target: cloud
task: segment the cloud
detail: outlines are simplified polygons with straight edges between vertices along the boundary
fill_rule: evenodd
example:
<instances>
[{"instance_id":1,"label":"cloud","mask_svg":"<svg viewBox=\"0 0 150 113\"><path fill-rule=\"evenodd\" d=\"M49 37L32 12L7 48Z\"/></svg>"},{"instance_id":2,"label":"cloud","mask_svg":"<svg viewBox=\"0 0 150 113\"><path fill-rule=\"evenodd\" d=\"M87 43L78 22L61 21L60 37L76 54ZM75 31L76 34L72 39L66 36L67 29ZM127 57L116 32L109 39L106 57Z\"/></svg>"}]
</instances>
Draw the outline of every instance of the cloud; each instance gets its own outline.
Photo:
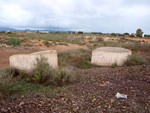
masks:
<instances>
[{"instance_id":1,"label":"cloud","mask_svg":"<svg viewBox=\"0 0 150 113\"><path fill-rule=\"evenodd\" d=\"M150 1L148 0L113 0L115 1L109 0L31 0L6 0L4 1L0 0L0 25L5 26L20 26L25 27L23 26L32 27L58 27L72 29L87 31L111 32L122 32L122 27L124 30L124 32L135 32L137 28L141 28L145 33L149 33L150 35L149 29L150 29L149 25L150 21Z\"/></svg>"}]
</instances>

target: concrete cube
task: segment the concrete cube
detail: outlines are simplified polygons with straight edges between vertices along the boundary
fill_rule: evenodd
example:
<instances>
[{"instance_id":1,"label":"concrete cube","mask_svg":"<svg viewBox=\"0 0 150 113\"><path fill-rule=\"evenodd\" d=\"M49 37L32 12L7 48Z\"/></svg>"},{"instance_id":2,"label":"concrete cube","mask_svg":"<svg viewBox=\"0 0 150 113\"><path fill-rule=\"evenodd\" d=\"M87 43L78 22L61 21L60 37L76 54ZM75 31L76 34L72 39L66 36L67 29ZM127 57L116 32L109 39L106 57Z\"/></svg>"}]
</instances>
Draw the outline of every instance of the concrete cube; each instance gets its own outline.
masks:
<instances>
[{"instance_id":1,"label":"concrete cube","mask_svg":"<svg viewBox=\"0 0 150 113\"><path fill-rule=\"evenodd\" d=\"M102 48L98 48L92 51L92 54L91 63L98 66L110 66L114 64L118 65L119 66L123 66L125 62L128 58L129 54L130 56L132 52L131 51L131 50L126 49L118 47L100 47Z\"/></svg>"},{"instance_id":2,"label":"concrete cube","mask_svg":"<svg viewBox=\"0 0 150 113\"><path fill-rule=\"evenodd\" d=\"M47 63L53 68L57 68L58 66L58 62L57 51L55 50L49 50L47 51L42 51L34 53L28 54L22 54L14 55L9 58L10 66L11 67L16 69L19 70L27 72L30 72L36 67L37 63L37 59L45 58L47 59Z\"/></svg>"}]
</instances>

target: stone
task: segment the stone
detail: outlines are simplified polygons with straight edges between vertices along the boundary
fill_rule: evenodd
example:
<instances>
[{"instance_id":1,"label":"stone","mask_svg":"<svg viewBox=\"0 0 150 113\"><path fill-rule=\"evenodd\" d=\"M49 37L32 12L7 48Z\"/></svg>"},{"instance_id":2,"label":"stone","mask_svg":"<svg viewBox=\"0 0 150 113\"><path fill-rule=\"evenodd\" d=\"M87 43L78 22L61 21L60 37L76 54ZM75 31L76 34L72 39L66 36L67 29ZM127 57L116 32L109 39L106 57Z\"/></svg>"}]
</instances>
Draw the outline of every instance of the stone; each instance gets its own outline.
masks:
<instances>
[{"instance_id":1,"label":"stone","mask_svg":"<svg viewBox=\"0 0 150 113\"><path fill-rule=\"evenodd\" d=\"M57 51L55 50L48 50L46 51L42 51L34 53L28 54L19 54L11 56L10 56L9 60L10 64L10 67L15 68L15 69L27 72L30 72L36 67L37 63L37 59L45 58L46 59L48 64L53 68L57 68L58 66L58 62Z\"/></svg>"},{"instance_id":2,"label":"stone","mask_svg":"<svg viewBox=\"0 0 150 113\"><path fill-rule=\"evenodd\" d=\"M91 63L98 66L110 66L114 64L116 64L118 66L123 66L125 62L128 58L128 56L132 54L131 50L118 47L101 47L99 48L98 48L92 51L92 54Z\"/></svg>"}]
</instances>

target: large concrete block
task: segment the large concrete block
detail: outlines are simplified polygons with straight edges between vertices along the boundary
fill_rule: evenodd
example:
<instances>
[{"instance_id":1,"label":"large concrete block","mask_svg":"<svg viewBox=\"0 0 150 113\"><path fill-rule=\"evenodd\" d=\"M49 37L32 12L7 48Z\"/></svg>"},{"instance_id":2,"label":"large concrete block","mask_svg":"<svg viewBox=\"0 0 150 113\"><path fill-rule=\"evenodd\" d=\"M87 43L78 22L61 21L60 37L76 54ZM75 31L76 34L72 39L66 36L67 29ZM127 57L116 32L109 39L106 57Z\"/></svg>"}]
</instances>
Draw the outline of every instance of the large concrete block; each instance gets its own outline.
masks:
<instances>
[{"instance_id":1,"label":"large concrete block","mask_svg":"<svg viewBox=\"0 0 150 113\"><path fill-rule=\"evenodd\" d=\"M22 54L14 55L9 58L10 66L10 67L20 70L27 72L30 72L36 67L37 63L37 59L46 58L48 64L54 68L57 68L58 66L58 62L57 51L55 50L47 50L49 51L44 51L28 54Z\"/></svg>"},{"instance_id":2,"label":"large concrete block","mask_svg":"<svg viewBox=\"0 0 150 113\"><path fill-rule=\"evenodd\" d=\"M110 66L114 64L117 64L119 66L123 66L125 62L128 58L129 54L130 56L132 52L130 50L122 48L116 47L100 47L102 48L98 48L92 51L92 54L91 63L95 65L102 66Z\"/></svg>"}]
</instances>

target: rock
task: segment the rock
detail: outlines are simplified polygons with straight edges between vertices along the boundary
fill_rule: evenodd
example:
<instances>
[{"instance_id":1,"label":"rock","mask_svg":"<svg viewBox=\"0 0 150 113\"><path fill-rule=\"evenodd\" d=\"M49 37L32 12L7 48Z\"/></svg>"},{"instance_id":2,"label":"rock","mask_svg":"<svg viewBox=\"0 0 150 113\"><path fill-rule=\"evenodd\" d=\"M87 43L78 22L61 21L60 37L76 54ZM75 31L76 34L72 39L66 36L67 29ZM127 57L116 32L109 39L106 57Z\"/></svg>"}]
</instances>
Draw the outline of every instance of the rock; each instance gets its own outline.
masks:
<instances>
[{"instance_id":1,"label":"rock","mask_svg":"<svg viewBox=\"0 0 150 113\"><path fill-rule=\"evenodd\" d=\"M25 102L20 102L19 106L21 106L25 104Z\"/></svg>"},{"instance_id":2,"label":"rock","mask_svg":"<svg viewBox=\"0 0 150 113\"><path fill-rule=\"evenodd\" d=\"M10 67L15 68L15 69L27 72L31 72L36 66L37 62L37 59L45 58L47 59L47 63L53 68L57 68L58 67L58 63L57 52L56 50L48 50L46 51L42 51L34 53L28 54L21 54L10 56L9 60L10 64Z\"/></svg>"},{"instance_id":3,"label":"rock","mask_svg":"<svg viewBox=\"0 0 150 113\"><path fill-rule=\"evenodd\" d=\"M116 47L100 47L102 48L98 48L92 51L92 55L91 62L92 64L100 66L110 66L114 64L118 65L119 66L123 66L125 62L128 58L129 54L130 56L132 52L130 50L122 48Z\"/></svg>"}]
</instances>

